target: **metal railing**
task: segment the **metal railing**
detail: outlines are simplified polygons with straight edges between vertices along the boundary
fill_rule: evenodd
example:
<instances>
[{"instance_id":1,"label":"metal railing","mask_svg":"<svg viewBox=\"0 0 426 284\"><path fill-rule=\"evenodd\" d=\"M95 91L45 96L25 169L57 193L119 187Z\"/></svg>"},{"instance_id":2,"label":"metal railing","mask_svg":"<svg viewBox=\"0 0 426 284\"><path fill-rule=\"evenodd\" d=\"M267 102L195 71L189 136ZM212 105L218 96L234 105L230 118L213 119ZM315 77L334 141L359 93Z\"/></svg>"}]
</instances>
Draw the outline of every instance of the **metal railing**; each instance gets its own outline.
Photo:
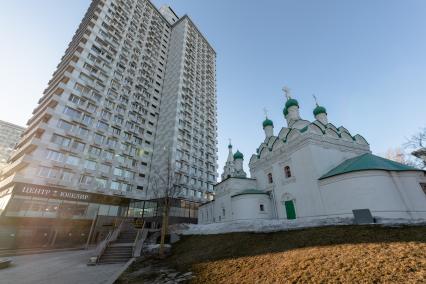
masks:
<instances>
[{"instance_id":1,"label":"metal railing","mask_svg":"<svg viewBox=\"0 0 426 284\"><path fill-rule=\"evenodd\" d=\"M139 257L141 254L142 247L145 240L147 238L148 230L145 230L145 222L144 222L141 229L138 229L137 235L135 239L135 241L133 245L132 254L133 257Z\"/></svg>"},{"instance_id":2,"label":"metal railing","mask_svg":"<svg viewBox=\"0 0 426 284\"><path fill-rule=\"evenodd\" d=\"M94 257L96 257L96 263L98 263L101 257L110 243L114 242L118 237L119 233L121 232L124 220L124 218L122 218L120 223L119 226L112 231L109 232L107 236L103 241L98 244L95 250L93 258Z\"/></svg>"}]
</instances>

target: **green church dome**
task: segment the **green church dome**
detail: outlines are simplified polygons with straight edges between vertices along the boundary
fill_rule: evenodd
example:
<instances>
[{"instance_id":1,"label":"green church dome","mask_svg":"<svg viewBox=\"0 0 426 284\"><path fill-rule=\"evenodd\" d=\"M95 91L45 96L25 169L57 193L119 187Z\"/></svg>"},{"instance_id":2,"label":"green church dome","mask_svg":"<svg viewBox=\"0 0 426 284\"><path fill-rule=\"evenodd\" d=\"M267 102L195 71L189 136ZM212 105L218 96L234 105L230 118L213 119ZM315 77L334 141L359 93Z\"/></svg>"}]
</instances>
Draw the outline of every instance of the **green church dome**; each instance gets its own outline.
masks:
<instances>
[{"instance_id":1,"label":"green church dome","mask_svg":"<svg viewBox=\"0 0 426 284\"><path fill-rule=\"evenodd\" d=\"M318 115L319 114L323 113L327 114L327 112L325 108L321 106L317 106L313 111L314 116Z\"/></svg>"},{"instance_id":2,"label":"green church dome","mask_svg":"<svg viewBox=\"0 0 426 284\"><path fill-rule=\"evenodd\" d=\"M232 144L230 143L228 146L228 148L232 148Z\"/></svg>"},{"instance_id":3,"label":"green church dome","mask_svg":"<svg viewBox=\"0 0 426 284\"><path fill-rule=\"evenodd\" d=\"M288 109L285 107L283 110L284 117L285 116L289 115L288 114Z\"/></svg>"},{"instance_id":4,"label":"green church dome","mask_svg":"<svg viewBox=\"0 0 426 284\"><path fill-rule=\"evenodd\" d=\"M295 99L291 98L289 99L288 99L285 105L286 110L287 109L291 107L291 106L295 106L299 107L298 101Z\"/></svg>"},{"instance_id":5,"label":"green church dome","mask_svg":"<svg viewBox=\"0 0 426 284\"><path fill-rule=\"evenodd\" d=\"M272 126L273 128L273 121L267 118L263 121L263 128L267 127L268 126Z\"/></svg>"},{"instance_id":6,"label":"green church dome","mask_svg":"<svg viewBox=\"0 0 426 284\"><path fill-rule=\"evenodd\" d=\"M234 160L239 159L244 159L244 157L242 153L238 150L237 150L233 156Z\"/></svg>"}]
</instances>

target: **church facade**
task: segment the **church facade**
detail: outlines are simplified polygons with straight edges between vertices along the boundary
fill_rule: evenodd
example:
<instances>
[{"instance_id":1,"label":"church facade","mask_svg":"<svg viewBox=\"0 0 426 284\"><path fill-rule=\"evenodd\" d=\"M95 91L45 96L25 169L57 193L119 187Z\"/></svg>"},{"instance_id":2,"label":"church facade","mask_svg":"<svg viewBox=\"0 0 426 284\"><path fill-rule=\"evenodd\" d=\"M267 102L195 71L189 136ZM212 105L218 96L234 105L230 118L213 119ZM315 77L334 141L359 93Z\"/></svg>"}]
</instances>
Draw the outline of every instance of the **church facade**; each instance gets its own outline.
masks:
<instances>
[{"instance_id":1,"label":"church facade","mask_svg":"<svg viewBox=\"0 0 426 284\"><path fill-rule=\"evenodd\" d=\"M262 125L265 133L265 139L251 158L249 164L251 178L248 178L243 169L244 155L237 150L234 154L231 143L228 147L229 152L222 176L222 181L214 186L215 198L199 207L199 224L242 220L273 219L307 220L353 216L353 210L362 209L369 209L373 217L412 219L410 220L426 219L426 175L424 171L373 155L366 140L359 134L353 135L343 126L337 127L328 121L327 112L325 108L317 104L313 112L315 118L312 122L301 118L299 112L299 102L288 95L283 113L287 123L275 136L273 122L267 117Z\"/></svg>"}]
</instances>

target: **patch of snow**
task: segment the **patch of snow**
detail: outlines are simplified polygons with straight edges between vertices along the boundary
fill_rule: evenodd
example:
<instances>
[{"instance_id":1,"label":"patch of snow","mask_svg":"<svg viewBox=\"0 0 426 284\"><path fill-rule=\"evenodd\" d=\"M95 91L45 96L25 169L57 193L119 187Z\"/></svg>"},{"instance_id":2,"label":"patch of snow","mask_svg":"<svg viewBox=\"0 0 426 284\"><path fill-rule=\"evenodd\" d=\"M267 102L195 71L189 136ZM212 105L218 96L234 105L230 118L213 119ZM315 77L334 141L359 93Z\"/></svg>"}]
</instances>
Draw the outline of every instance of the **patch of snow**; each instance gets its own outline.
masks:
<instances>
[{"instance_id":1,"label":"patch of snow","mask_svg":"<svg viewBox=\"0 0 426 284\"><path fill-rule=\"evenodd\" d=\"M261 233L283 231L325 226L344 225L353 225L354 223L353 218L346 217L348 218L339 217L339 218L316 219L310 220L280 220L276 219L272 220L248 220L227 222L206 224L181 224L175 225L170 229L177 234L184 235L199 235L218 234L238 232L254 232ZM377 224L385 226L405 225L409 224L426 225L426 220L391 219L381 218L376 218Z\"/></svg>"}]
</instances>

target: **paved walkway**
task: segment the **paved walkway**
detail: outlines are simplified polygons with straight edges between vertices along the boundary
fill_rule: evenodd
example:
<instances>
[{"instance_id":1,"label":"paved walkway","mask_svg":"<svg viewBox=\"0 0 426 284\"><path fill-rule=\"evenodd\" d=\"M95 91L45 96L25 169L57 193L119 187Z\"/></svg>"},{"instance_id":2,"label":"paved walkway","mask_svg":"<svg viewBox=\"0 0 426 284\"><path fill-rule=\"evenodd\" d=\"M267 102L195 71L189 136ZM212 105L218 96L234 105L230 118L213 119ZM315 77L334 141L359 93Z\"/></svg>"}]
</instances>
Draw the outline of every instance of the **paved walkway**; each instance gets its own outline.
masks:
<instances>
[{"instance_id":1,"label":"paved walkway","mask_svg":"<svg viewBox=\"0 0 426 284\"><path fill-rule=\"evenodd\" d=\"M8 268L0 270L0 284L26 284L30 283L35 284L54 284L99 284L104 283L125 264L113 264L93 266L87 266L86 263L91 255L91 251L80 250L80 251L57 252L33 255L16 256L7 258L12 259L14 264Z\"/></svg>"}]
</instances>

